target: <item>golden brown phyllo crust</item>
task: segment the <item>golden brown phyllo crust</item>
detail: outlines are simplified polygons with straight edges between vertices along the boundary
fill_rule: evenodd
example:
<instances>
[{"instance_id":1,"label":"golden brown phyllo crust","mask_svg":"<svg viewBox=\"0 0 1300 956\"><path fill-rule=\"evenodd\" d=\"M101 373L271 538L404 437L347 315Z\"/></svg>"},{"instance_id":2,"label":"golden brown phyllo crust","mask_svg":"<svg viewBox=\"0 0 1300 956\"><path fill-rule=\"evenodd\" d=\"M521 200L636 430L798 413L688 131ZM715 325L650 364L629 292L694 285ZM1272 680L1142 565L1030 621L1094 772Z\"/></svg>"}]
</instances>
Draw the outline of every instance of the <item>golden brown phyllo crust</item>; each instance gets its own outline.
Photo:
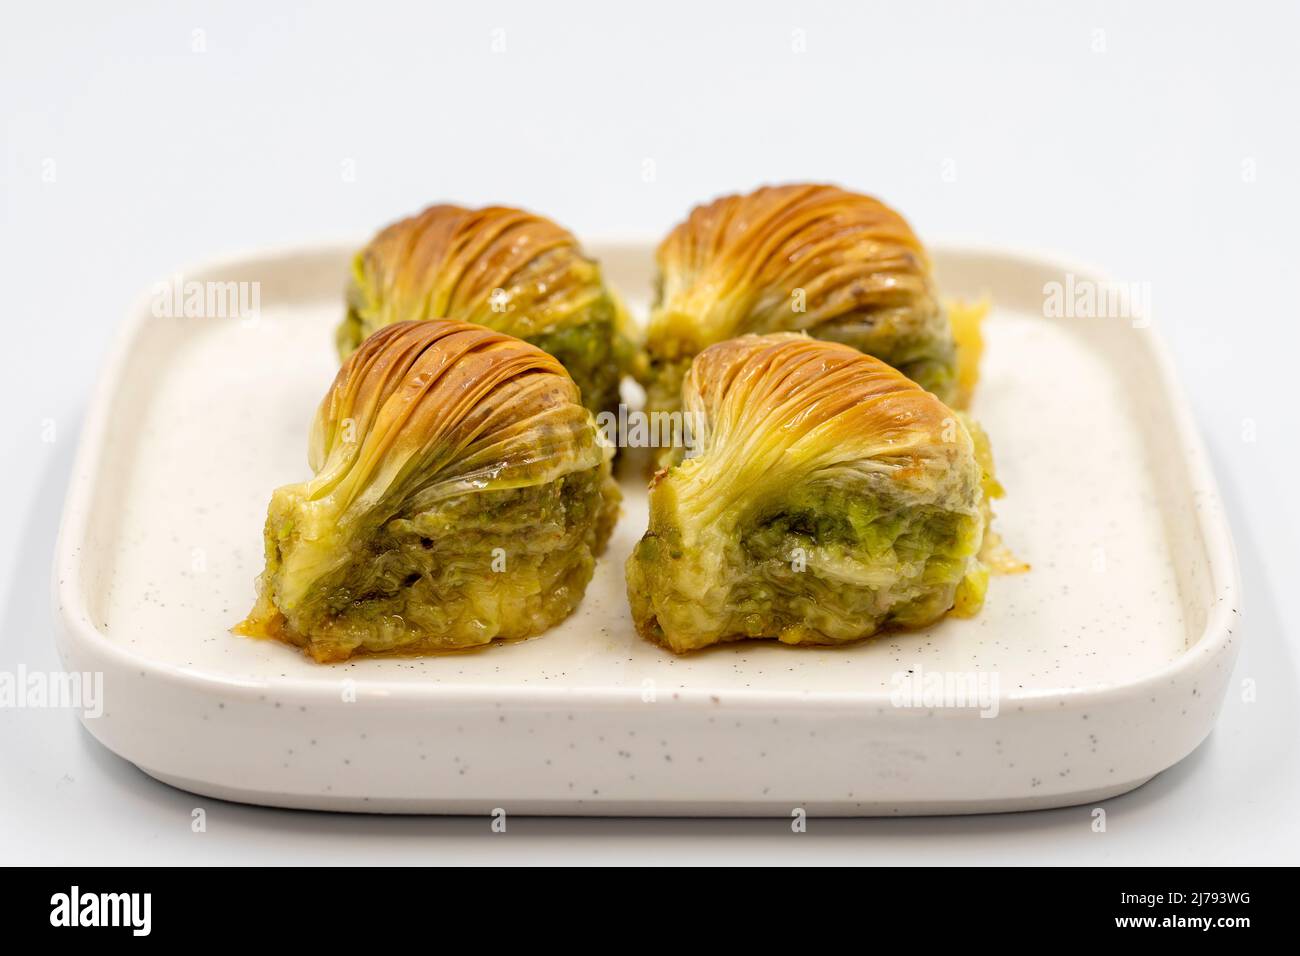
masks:
<instances>
[{"instance_id":1,"label":"golden brown phyllo crust","mask_svg":"<svg viewBox=\"0 0 1300 956\"><path fill-rule=\"evenodd\" d=\"M850 347L789 333L745 336L711 346L696 356L683 384L683 406L697 431L699 454L657 474L650 489L650 527L627 562L628 594L637 631L679 653L723 641L766 636L794 644L833 644L862 639L885 627L913 627L931 623L952 609L973 614L982 600L987 575L978 558L989 513L986 498L993 485L965 419L893 368Z\"/></svg>"},{"instance_id":2,"label":"golden brown phyllo crust","mask_svg":"<svg viewBox=\"0 0 1300 956\"><path fill-rule=\"evenodd\" d=\"M496 206L475 210L443 203L384 228L354 259L347 314L336 333L340 353L344 358L372 332L392 323L445 317L480 324L532 342L560 360L580 388L585 406L596 412L616 406L620 373L630 354L624 309L616 296L605 286L598 264L584 254L573 235L549 219L517 209Z\"/></svg>"},{"instance_id":3,"label":"golden brown phyllo crust","mask_svg":"<svg viewBox=\"0 0 1300 956\"><path fill-rule=\"evenodd\" d=\"M790 185L761 188L749 194L726 196L694 209L665 239L658 249L659 295L649 320L644 377L650 410L675 410L682 380L693 356L710 345L747 333L803 331L817 338L844 343L889 363L949 403L957 398L956 359L951 329L933 284L927 252L904 219L877 199L828 185Z\"/></svg>"},{"instance_id":4,"label":"golden brown phyllo crust","mask_svg":"<svg viewBox=\"0 0 1300 956\"><path fill-rule=\"evenodd\" d=\"M343 365L314 419L308 452L314 478L274 491L265 528L266 569L259 581L259 599L240 632L277 638L301 646L319 661L342 660L353 654L450 650L536 634L568 616L580 600L613 525L619 496L608 466L611 455L569 375L552 355L510 336L461 321L432 320L388 325L365 340Z\"/></svg>"}]
</instances>

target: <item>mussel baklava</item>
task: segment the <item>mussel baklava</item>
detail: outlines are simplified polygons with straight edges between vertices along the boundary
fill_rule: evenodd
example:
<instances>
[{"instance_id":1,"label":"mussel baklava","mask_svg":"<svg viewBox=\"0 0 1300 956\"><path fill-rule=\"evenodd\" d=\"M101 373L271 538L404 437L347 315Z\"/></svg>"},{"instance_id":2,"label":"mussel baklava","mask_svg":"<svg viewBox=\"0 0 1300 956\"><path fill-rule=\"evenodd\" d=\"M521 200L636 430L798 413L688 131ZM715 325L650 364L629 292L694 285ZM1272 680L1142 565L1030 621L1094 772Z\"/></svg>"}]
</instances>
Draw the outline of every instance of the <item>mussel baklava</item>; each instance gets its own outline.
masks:
<instances>
[{"instance_id":1,"label":"mussel baklava","mask_svg":"<svg viewBox=\"0 0 1300 956\"><path fill-rule=\"evenodd\" d=\"M474 209L437 204L385 228L354 257L346 316L335 333L340 354L345 358L372 332L393 322L448 318L480 324L524 339L559 359L578 386L585 406L596 413L617 407L620 377L631 356L625 311L617 295L606 286L598 263L585 255L573 235L547 218L504 206Z\"/></svg>"},{"instance_id":2,"label":"mussel baklava","mask_svg":"<svg viewBox=\"0 0 1300 956\"><path fill-rule=\"evenodd\" d=\"M696 208L665 239L657 250L658 288L647 331L641 378L646 386L649 411L676 411L683 377L694 355L713 344L748 333L803 331L816 338L843 343L887 362L947 403L963 404L957 350L948 314L935 289L927 253L907 222L894 210L874 198L827 185L785 185L724 197Z\"/></svg>"},{"instance_id":3,"label":"mussel baklava","mask_svg":"<svg viewBox=\"0 0 1300 956\"><path fill-rule=\"evenodd\" d=\"M638 633L679 653L741 638L774 638L789 644L836 644L863 639L884 628L925 626L948 613L973 614L981 606L988 576L980 555L990 514L989 499L999 495L987 443L977 427L890 365L846 345L794 333L743 336L701 350L685 375L681 402L701 429L699 453L657 474L651 484L649 528L626 563L628 595Z\"/></svg>"},{"instance_id":4,"label":"mussel baklava","mask_svg":"<svg viewBox=\"0 0 1300 956\"><path fill-rule=\"evenodd\" d=\"M421 653L458 649L537 634L567 617L580 601L611 530L620 496L609 472L612 454L570 376L553 356L518 339L474 324L437 319L384 325L346 359L316 415L308 447L312 479L280 488L272 496L264 531L266 563L255 608L237 630L245 634L277 638L301 647L319 662L338 661L358 653Z\"/></svg>"}]
</instances>

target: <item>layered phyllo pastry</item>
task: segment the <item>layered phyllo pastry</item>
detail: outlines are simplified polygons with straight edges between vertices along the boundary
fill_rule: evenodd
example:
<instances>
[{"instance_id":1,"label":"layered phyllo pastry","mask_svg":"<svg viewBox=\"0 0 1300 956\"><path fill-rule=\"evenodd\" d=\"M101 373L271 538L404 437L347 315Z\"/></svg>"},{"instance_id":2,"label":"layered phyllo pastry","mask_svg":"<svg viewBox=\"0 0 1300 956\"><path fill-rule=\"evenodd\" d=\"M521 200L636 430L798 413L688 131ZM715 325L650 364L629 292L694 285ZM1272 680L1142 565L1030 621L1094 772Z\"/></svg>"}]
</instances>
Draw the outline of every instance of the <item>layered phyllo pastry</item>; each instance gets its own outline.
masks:
<instances>
[{"instance_id":1,"label":"layered phyllo pastry","mask_svg":"<svg viewBox=\"0 0 1300 956\"><path fill-rule=\"evenodd\" d=\"M420 653L459 649L538 634L569 616L580 601L615 520L620 495L610 476L611 453L569 373L553 355L510 335L463 322L433 319L386 324L351 352L319 407L309 438L309 461L314 477L273 492L265 525L265 569L259 579L257 603L238 632L282 640L302 648L319 662L340 661L357 654Z\"/></svg>"},{"instance_id":2,"label":"layered phyllo pastry","mask_svg":"<svg viewBox=\"0 0 1300 956\"><path fill-rule=\"evenodd\" d=\"M385 228L354 257L346 314L335 335L341 356L345 358L376 330L396 322L448 318L483 325L530 342L558 359L579 387L585 406L596 413L617 407L620 376L631 355L625 311L617 296L605 285L599 264L585 254L572 234L547 218L504 206L473 209L437 204Z\"/></svg>"},{"instance_id":3,"label":"layered phyllo pastry","mask_svg":"<svg viewBox=\"0 0 1300 956\"><path fill-rule=\"evenodd\" d=\"M916 628L949 614L972 615L982 604L988 574L980 556L990 518L989 498L1000 496L987 443L978 428L897 369L848 345L818 340L797 332L738 337L699 351L684 376L682 404L700 428L698 453L655 475L649 493L649 527L625 565L633 622L641 635L679 653L744 638L772 638L788 644L839 644L864 639L886 628Z\"/></svg>"},{"instance_id":4,"label":"layered phyllo pastry","mask_svg":"<svg viewBox=\"0 0 1300 956\"><path fill-rule=\"evenodd\" d=\"M744 334L801 331L819 339L842 343L886 362L948 404L961 406L974 380L974 362L978 357L978 311L959 306L962 331L971 344L965 372L961 368L949 312L939 299L926 250L901 215L877 199L828 185L789 185L763 188L745 195L729 195L698 207L665 238L657 250L658 280L640 372L651 412L677 410L683 378L694 356L709 346Z\"/></svg>"}]
</instances>

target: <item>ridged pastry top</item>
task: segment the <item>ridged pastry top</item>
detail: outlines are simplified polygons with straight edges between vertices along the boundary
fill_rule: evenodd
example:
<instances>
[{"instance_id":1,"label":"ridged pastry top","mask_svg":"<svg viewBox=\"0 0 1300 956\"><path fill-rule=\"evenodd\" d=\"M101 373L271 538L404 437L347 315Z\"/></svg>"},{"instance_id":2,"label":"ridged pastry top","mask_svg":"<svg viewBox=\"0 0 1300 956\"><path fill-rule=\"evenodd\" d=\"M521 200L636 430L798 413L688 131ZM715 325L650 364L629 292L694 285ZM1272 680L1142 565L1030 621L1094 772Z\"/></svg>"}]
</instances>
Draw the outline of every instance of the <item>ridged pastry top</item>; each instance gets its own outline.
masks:
<instances>
[{"instance_id":1,"label":"ridged pastry top","mask_svg":"<svg viewBox=\"0 0 1300 956\"><path fill-rule=\"evenodd\" d=\"M488 326L524 338L580 322L586 309L606 295L597 264L584 256L574 235L547 218L500 205L476 210L441 203L386 227L355 257L349 294L350 320L340 328L340 350L345 353L372 331L394 322L447 316Z\"/></svg>"},{"instance_id":2,"label":"ridged pastry top","mask_svg":"<svg viewBox=\"0 0 1300 956\"><path fill-rule=\"evenodd\" d=\"M657 254L662 284L660 300L650 320L647 342L652 352L671 358L696 352L709 345L748 332L809 330L822 337L847 340L872 325L872 313L915 313L911 326L940 328L942 311L931 284L929 260L920 242L901 215L874 198L827 185L790 185L761 188L749 194L727 196L697 208L662 241ZM844 334L823 335L817 328L838 322L850 322Z\"/></svg>"},{"instance_id":3,"label":"ridged pastry top","mask_svg":"<svg viewBox=\"0 0 1300 956\"><path fill-rule=\"evenodd\" d=\"M704 526L742 500L778 493L809 478L849 478L874 472L911 484L948 484L954 478L973 495L979 476L969 432L945 404L890 366L851 347L792 333L744 336L712 346L696 356L682 388L684 407L699 432L700 453L668 474L681 479L677 489L680 506Z\"/></svg>"},{"instance_id":4,"label":"ridged pastry top","mask_svg":"<svg viewBox=\"0 0 1300 956\"><path fill-rule=\"evenodd\" d=\"M464 322L440 319L392 324L371 335L344 363L319 408L310 434L309 461L316 476L304 484L279 490L294 502L299 547L286 556L286 580L310 581L340 556L335 533L373 527L395 516L415 514L448 497L483 489L505 489L544 484L573 472L596 467L612 456L580 401L578 389L559 362L542 350L505 334ZM293 604L294 595L283 595L286 604Z\"/></svg>"}]
</instances>

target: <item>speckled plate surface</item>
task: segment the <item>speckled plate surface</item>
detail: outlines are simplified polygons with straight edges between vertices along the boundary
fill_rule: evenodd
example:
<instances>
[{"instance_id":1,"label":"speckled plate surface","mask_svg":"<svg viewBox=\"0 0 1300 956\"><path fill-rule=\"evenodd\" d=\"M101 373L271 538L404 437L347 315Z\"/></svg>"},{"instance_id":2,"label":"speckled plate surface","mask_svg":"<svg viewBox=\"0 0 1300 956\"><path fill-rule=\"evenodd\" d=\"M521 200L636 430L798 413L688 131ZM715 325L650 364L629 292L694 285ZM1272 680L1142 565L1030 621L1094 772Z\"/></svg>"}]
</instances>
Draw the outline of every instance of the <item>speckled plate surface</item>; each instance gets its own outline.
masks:
<instances>
[{"instance_id":1,"label":"speckled plate surface","mask_svg":"<svg viewBox=\"0 0 1300 956\"><path fill-rule=\"evenodd\" d=\"M945 295L992 298L983 380L972 412L990 432L1008 497L998 505L998 529L1032 572L993 580L982 615L841 649L801 649L751 641L680 659L637 638L627 612L621 565L646 524L646 501L634 467L620 475L627 499L616 535L578 612L559 628L527 642L449 656L316 665L291 648L228 633L253 601L265 508L273 487L305 477L308 422L337 367L331 344L351 247L308 248L253 255L191 270L144 297L123 333L91 406L65 514L55 573L66 668L104 674L104 713L84 722L103 744L161 780L202 794L271 805L390 812L608 814L918 814L1030 809L1098 800L1133 788L1187 755L1212 729L1236 654L1237 566L1213 479L1156 331L1140 318L1047 317L1050 282L1072 294L1097 277L1086 269L1030 255L940 246L934 256ZM156 317L184 299L185 283L257 283L256 319ZM648 242L591 244L638 315L643 314L653 261Z\"/></svg>"}]
</instances>

